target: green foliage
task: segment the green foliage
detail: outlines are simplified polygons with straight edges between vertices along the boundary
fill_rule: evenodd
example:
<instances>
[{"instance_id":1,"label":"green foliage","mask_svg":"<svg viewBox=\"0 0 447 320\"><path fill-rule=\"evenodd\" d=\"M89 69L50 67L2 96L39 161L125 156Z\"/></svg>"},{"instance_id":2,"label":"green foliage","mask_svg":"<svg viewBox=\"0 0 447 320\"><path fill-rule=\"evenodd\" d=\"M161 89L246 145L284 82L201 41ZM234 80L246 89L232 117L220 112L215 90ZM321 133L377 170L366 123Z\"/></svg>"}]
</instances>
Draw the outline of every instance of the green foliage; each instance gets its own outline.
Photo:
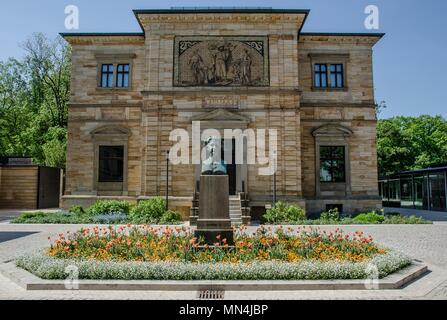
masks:
<instances>
[{"instance_id":1,"label":"green foliage","mask_svg":"<svg viewBox=\"0 0 447 320\"><path fill-rule=\"evenodd\" d=\"M319 280L342 279L367 279L371 276L370 265L377 266L379 278L383 278L408 266L413 262L410 258L400 253L392 251L384 255L377 255L370 260L362 263L330 261L326 262L314 261L305 261L290 263L274 261L258 261L254 263L214 263L154 262L135 262L102 261L71 259L59 259L47 256L42 253L31 255L20 256L16 261L17 266L43 279L54 280L58 279L62 280L67 278L66 270L68 266L76 266L79 271L79 279L102 280L207 280Z\"/></svg>"},{"instance_id":2,"label":"green foliage","mask_svg":"<svg viewBox=\"0 0 447 320\"><path fill-rule=\"evenodd\" d=\"M150 223L158 223L163 216L166 212L166 203L164 199L160 197L156 197L149 200L144 200L139 202L136 206L131 209L130 216L131 220L135 223L143 223L141 224Z\"/></svg>"},{"instance_id":3,"label":"green foliage","mask_svg":"<svg viewBox=\"0 0 447 320\"><path fill-rule=\"evenodd\" d=\"M384 222L385 221L385 217L383 215L373 211L374 212L365 213L357 215L354 219L354 221L358 223L371 224L379 224Z\"/></svg>"},{"instance_id":4,"label":"green foliage","mask_svg":"<svg viewBox=\"0 0 447 320\"><path fill-rule=\"evenodd\" d=\"M401 116L383 120L379 120L377 129L378 135L378 153L379 171L381 175L387 175L407 170L420 169L435 165L443 164L447 163L447 121L441 116L433 116L423 115L418 117L405 117Z\"/></svg>"},{"instance_id":5,"label":"green foliage","mask_svg":"<svg viewBox=\"0 0 447 320\"><path fill-rule=\"evenodd\" d=\"M70 224L85 223L89 223L88 217L78 215L78 214L67 212L59 212L51 213L41 212L25 213L20 216L12 221L12 223L21 224Z\"/></svg>"},{"instance_id":6,"label":"green foliage","mask_svg":"<svg viewBox=\"0 0 447 320\"><path fill-rule=\"evenodd\" d=\"M51 40L37 32L22 44L25 54L23 59L19 60L10 58L4 62L0 61L0 156L12 155L23 156L31 156L36 164L65 168L66 136L66 131L68 112L67 107L70 95L71 50L61 37Z\"/></svg>"},{"instance_id":7,"label":"green foliage","mask_svg":"<svg viewBox=\"0 0 447 320\"><path fill-rule=\"evenodd\" d=\"M19 223L17 224L24 223L25 223L30 220L42 218L47 216L49 214L42 212L31 212L29 213L24 213L12 221L14 223Z\"/></svg>"},{"instance_id":8,"label":"green foliage","mask_svg":"<svg viewBox=\"0 0 447 320\"><path fill-rule=\"evenodd\" d=\"M432 224L432 222L424 219L422 217L418 217L414 215L408 217L393 215L391 216L387 216L384 221L383 224Z\"/></svg>"},{"instance_id":9,"label":"green foliage","mask_svg":"<svg viewBox=\"0 0 447 320\"><path fill-rule=\"evenodd\" d=\"M321 220L328 221L339 221L340 219L340 214L337 208L333 208L335 209L331 209L326 212L322 212L320 218Z\"/></svg>"},{"instance_id":10,"label":"green foliage","mask_svg":"<svg viewBox=\"0 0 447 320\"><path fill-rule=\"evenodd\" d=\"M110 214L114 214L121 213L128 214L131 206L129 202L125 201L111 200L101 200L99 201L98 201L90 207L88 208L87 212L89 216L93 216Z\"/></svg>"},{"instance_id":11,"label":"green foliage","mask_svg":"<svg viewBox=\"0 0 447 320\"><path fill-rule=\"evenodd\" d=\"M268 223L277 224L284 224L291 223L291 224L299 222L305 220L306 218L305 210L299 206L287 204L280 201L276 203L274 208L268 209L266 213L263 217Z\"/></svg>"},{"instance_id":12,"label":"green foliage","mask_svg":"<svg viewBox=\"0 0 447 320\"><path fill-rule=\"evenodd\" d=\"M64 168L66 160L67 131L65 128L53 127L48 130L46 137L47 142L42 146L45 164L47 166L60 168Z\"/></svg>"},{"instance_id":13,"label":"green foliage","mask_svg":"<svg viewBox=\"0 0 447 320\"><path fill-rule=\"evenodd\" d=\"M86 210L81 206L77 205L70 208L68 212L64 211L56 212L38 212L24 213L12 221L12 223L23 224L125 224L129 223L136 224L177 224L182 221L182 217L180 213L170 210L166 211L164 199L159 198L155 198L147 201L143 201L137 206L132 207L130 203L126 201L106 200L102 201L98 201ZM132 212L131 216L128 212Z\"/></svg>"},{"instance_id":14,"label":"green foliage","mask_svg":"<svg viewBox=\"0 0 447 320\"><path fill-rule=\"evenodd\" d=\"M176 224L182 221L182 217L180 213L175 211L169 210L162 215L162 216L159 222L161 224Z\"/></svg>"},{"instance_id":15,"label":"green foliage","mask_svg":"<svg viewBox=\"0 0 447 320\"><path fill-rule=\"evenodd\" d=\"M83 207L79 205L76 205L72 206L69 210L70 213L72 213L80 215L85 214L85 211Z\"/></svg>"},{"instance_id":16,"label":"green foliage","mask_svg":"<svg viewBox=\"0 0 447 320\"><path fill-rule=\"evenodd\" d=\"M108 214L96 215L89 218L89 222L96 224L112 224L127 223L128 221L128 217L126 214L122 213L118 213L114 214Z\"/></svg>"}]
</instances>

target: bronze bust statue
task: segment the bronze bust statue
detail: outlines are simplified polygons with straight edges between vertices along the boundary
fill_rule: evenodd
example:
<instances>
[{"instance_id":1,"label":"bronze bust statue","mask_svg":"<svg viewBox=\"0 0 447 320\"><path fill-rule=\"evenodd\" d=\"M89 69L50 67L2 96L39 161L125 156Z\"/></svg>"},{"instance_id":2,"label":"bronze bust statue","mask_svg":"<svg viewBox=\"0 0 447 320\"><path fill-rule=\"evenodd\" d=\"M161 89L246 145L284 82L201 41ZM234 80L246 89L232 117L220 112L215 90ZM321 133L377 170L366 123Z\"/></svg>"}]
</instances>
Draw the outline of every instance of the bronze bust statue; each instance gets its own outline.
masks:
<instances>
[{"instance_id":1,"label":"bronze bust statue","mask_svg":"<svg viewBox=\"0 0 447 320\"><path fill-rule=\"evenodd\" d=\"M209 154L209 157L203 161L202 166L201 175L227 175L227 167L225 161L218 157L218 152L216 152L217 148L220 147L219 140L215 137L210 137L205 141L205 145Z\"/></svg>"}]
</instances>

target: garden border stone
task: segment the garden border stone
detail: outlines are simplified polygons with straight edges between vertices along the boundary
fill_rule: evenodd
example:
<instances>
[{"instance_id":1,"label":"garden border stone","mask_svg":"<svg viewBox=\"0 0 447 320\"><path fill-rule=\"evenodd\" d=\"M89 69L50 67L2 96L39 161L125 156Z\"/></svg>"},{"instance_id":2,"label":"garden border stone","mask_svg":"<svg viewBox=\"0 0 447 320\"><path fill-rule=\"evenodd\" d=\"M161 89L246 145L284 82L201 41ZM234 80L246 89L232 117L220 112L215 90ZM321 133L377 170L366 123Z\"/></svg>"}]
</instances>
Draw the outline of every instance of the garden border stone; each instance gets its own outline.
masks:
<instances>
[{"instance_id":1,"label":"garden border stone","mask_svg":"<svg viewBox=\"0 0 447 320\"><path fill-rule=\"evenodd\" d=\"M210 281L184 281L162 280L79 280L79 286L77 290L87 290L146 291L184 291L209 290L244 291L264 291L268 290L273 291L298 290L366 290L365 280L255 280L248 280L224 281L220 280ZM71 290L66 288L65 280L44 280L16 266L14 262L0 264L0 273L24 289L32 291L37 290ZM413 261L412 265L382 279L377 280L377 289L382 290L399 289L423 276L429 271L426 265L418 261Z\"/></svg>"}]
</instances>

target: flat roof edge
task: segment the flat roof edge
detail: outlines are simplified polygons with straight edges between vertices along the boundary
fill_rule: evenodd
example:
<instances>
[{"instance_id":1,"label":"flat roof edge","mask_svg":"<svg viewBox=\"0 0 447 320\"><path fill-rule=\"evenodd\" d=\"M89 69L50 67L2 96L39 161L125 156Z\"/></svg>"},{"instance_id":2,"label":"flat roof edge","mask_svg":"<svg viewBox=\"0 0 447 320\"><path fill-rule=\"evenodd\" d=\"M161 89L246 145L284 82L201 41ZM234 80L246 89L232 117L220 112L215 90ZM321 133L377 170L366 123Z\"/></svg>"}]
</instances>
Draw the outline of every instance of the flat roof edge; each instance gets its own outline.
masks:
<instances>
[{"instance_id":1,"label":"flat roof edge","mask_svg":"<svg viewBox=\"0 0 447 320\"><path fill-rule=\"evenodd\" d=\"M369 37L377 37L381 38L385 36L387 34L383 33L344 33L340 32L336 33L326 32L301 32L300 35L303 36L350 36Z\"/></svg>"},{"instance_id":2,"label":"flat roof edge","mask_svg":"<svg viewBox=\"0 0 447 320\"><path fill-rule=\"evenodd\" d=\"M67 37L98 37L105 36L103 37L112 36L145 36L145 32L131 32L111 33L90 33L86 32L88 33L60 33L58 34L64 38Z\"/></svg>"},{"instance_id":3,"label":"flat roof edge","mask_svg":"<svg viewBox=\"0 0 447 320\"><path fill-rule=\"evenodd\" d=\"M226 9L222 8L212 8L206 9L200 8L196 9L190 8L192 9L135 9L132 11L136 14L168 14L191 13L245 13L254 13L252 14L261 13L279 13L302 14L308 14L310 11L310 9L280 9L258 8L260 9L254 8L253 9L247 8L234 8L230 8Z\"/></svg>"}]
</instances>

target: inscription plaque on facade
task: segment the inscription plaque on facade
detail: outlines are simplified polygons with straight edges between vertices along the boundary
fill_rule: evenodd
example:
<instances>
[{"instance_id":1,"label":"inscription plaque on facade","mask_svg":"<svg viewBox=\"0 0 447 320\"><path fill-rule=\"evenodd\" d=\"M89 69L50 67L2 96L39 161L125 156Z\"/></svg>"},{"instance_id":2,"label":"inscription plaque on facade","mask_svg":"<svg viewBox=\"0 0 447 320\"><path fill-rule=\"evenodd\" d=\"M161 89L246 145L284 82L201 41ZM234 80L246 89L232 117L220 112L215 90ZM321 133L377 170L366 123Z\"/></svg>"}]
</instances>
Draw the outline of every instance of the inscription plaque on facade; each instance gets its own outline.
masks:
<instances>
[{"instance_id":1,"label":"inscription plaque on facade","mask_svg":"<svg viewBox=\"0 0 447 320\"><path fill-rule=\"evenodd\" d=\"M240 105L240 100L239 96L210 96L203 98L202 104L203 108L217 108L234 109L238 109Z\"/></svg>"},{"instance_id":2,"label":"inscription plaque on facade","mask_svg":"<svg viewBox=\"0 0 447 320\"><path fill-rule=\"evenodd\" d=\"M261 36L239 37L196 36L194 37L175 37L174 60L174 86L269 86L269 62L268 37Z\"/></svg>"}]
</instances>

